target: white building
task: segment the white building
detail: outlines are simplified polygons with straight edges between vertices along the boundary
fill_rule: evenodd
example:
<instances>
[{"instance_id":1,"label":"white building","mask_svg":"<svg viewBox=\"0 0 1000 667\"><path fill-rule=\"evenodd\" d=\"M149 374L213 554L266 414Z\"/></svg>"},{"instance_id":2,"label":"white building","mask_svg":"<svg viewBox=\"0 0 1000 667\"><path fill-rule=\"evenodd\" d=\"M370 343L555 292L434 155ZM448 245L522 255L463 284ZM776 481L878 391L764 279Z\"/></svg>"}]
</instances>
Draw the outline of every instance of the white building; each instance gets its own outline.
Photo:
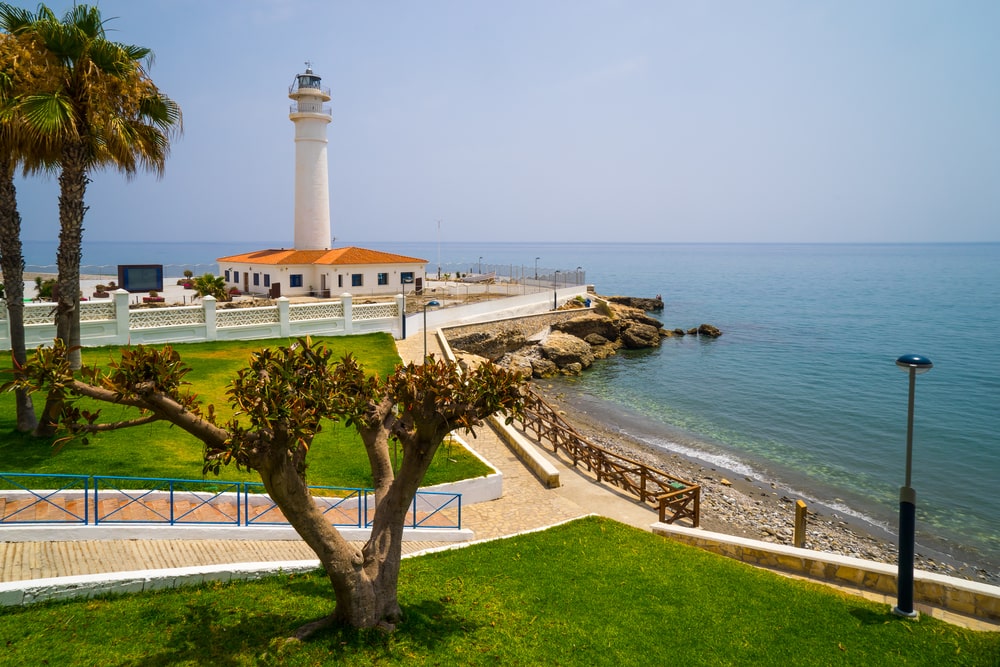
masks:
<instances>
[{"instance_id":1,"label":"white building","mask_svg":"<svg viewBox=\"0 0 1000 667\"><path fill-rule=\"evenodd\" d=\"M221 272L228 287L235 287L244 293L267 294L273 297L302 295L328 297L349 293L355 296L404 293L422 288L427 260L356 247L346 247L324 250L268 249L218 259Z\"/></svg>"},{"instance_id":2,"label":"white building","mask_svg":"<svg viewBox=\"0 0 1000 667\"><path fill-rule=\"evenodd\" d=\"M289 116L295 127L294 249L270 249L218 258L220 275L224 277L228 288L235 288L244 293L266 294L272 297L305 295L323 297L337 296L346 292L356 295L396 294L414 289L421 290L425 279L426 260L356 247L332 248L330 220L326 126L331 122L330 94L308 64L305 73L297 75L289 89L289 96L293 101Z\"/></svg>"}]
</instances>

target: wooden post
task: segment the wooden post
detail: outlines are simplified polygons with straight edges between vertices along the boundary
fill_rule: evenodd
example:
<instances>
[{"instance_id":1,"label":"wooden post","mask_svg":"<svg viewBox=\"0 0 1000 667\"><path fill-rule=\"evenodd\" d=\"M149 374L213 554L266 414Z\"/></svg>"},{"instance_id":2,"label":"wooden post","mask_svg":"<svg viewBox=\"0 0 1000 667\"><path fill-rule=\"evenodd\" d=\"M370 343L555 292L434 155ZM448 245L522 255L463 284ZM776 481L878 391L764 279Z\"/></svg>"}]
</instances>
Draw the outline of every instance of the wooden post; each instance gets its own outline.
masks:
<instances>
[{"instance_id":1,"label":"wooden post","mask_svg":"<svg viewBox=\"0 0 1000 667\"><path fill-rule=\"evenodd\" d=\"M805 543L807 505L800 499L796 501L793 541L793 546L799 548L803 548Z\"/></svg>"}]
</instances>

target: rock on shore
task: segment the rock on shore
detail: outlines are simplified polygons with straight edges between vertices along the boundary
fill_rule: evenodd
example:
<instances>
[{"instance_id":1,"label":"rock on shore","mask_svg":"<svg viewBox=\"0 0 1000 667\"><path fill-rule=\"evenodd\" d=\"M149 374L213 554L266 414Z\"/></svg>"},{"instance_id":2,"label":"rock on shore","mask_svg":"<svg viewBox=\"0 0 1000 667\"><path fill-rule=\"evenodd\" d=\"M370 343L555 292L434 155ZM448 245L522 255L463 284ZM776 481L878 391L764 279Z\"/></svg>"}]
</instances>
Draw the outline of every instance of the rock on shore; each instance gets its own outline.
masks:
<instances>
[{"instance_id":1,"label":"rock on shore","mask_svg":"<svg viewBox=\"0 0 1000 667\"><path fill-rule=\"evenodd\" d=\"M449 336L449 344L457 350L484 357L529 376L539 378L562 374L577 375L598 360L616 353L617 349L639 349L657 347L663 338L687 333L715 338L721 335L721 330L705 323L686 332L682 329L666 330L660 321L646 314L651 310L663 310L663 300L631 297L609 297L605 302L599 299L596 308L585 310L580 315L555 322L540 332L513 329L509 326L492 330L481 330Z\"/></svg>"}]
</instances>

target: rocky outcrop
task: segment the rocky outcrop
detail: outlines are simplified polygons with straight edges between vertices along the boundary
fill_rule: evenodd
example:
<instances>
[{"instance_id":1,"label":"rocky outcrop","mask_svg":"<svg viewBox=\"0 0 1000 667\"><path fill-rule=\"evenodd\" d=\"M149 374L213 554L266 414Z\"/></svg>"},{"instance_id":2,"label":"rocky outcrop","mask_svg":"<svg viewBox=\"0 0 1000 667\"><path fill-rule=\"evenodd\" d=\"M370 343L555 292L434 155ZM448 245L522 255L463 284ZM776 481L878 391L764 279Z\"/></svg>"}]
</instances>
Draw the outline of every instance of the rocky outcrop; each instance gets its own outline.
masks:
<instances>
[{"instance_id":1,"label":"rocky outcrop","mask_svg":"<svg viewBox=\"0 0 1000 667\"><path fill-rule=\"evenodd\" d=\"M606 299L613 303L650 312L658 312L664 310L664 303L661 297L651 298L632 297L620 296L611 296Z\"/></svg>"},{"instance_id":2,"label":"rocky outcrop","mask_svg":"<svg viewBox=\"0 0 1000 667\"><path fill-rule=\"evenodd\" d=\"M588 313L569 320L551 325L552 330L563 332L584 340L593 335L600 336L605 342L617 339L619 334L619 328L613 320L608 317L597 314Z\"/></svg>"},{"instance_id":3,"label":"rocky outcrop","mask_svg":"<svg viewBox=\"0 0 1000 667\"><path fill-rule=\"evenodd\" d=\"M648 315L646 310L661 310L663 302L658 299L640 299L628 297L613 297L608 304L599 300L595 308L569 318L542 324L545 328L537 329L538 323L519 329L509 321L497 324L489 329L480 328L455 336L449 336L449 343L453 348L488 358L514 371L535 377L547 377L559 374L577 374L592 365L594 361L613 355L618 348L637 349L659 346L662 338L675 335L682 336L687 333L713 337L721 335L720 330L706 323L687 332L682 329L664 330L660 321Z\"/></svg>"}]
</instances>

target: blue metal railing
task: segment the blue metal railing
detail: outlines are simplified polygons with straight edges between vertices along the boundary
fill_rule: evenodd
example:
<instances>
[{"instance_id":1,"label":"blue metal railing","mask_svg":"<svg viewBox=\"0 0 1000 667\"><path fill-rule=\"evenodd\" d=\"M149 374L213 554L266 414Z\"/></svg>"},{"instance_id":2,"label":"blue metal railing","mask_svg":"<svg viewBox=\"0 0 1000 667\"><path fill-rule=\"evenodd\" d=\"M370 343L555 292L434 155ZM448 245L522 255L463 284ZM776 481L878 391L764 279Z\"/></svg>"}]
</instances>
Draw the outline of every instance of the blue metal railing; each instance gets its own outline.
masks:
<instances>
[{"instance_id":1,"label":"blue metal railing","mask_svg":"<svg viewBox=\"0 0 1000 667\"><path fill-rule=\"evenodd\" d=\"M206 482L199 480L165 479L161 478L138 478L115 476L93 476L94 486L95 525L102 523L144 523L240 525L240 506L241 482ZM148 488L136 489L123 487L122 482L145 482Z\"/></svg>"},{"instance_id":2,"label":"blue metal railing","mask_svg":"<svg viewBox=\"0 0 1000 667\"><path fill-rule=\"evenodd\" d=\"M265 494L261 483L108 476L89 476L52 474L0 473L0 526L48 523L66 523L87 525L115 524L224 525L234 526L285 525L289 523L273 500ZM363 528L372 526L369 498L373 495L372 489L311 486L314 501L333 526ZM461 493L418 491L411 504L409 528L461 529ZM91 504L93 504L93 520L91 524ZM88 491L93 485L93 497Z\"/></svg>"},{"instance_id":3,"label":"blue metal railing","mask_svg":"<svg viewBox=\"0 0 1000 667\"><path fill-rule=\"evenodd\" d=\"M59 474L0 473L0 485L4 490L0 491L0 523L50 523L89 524L89 505L87 501L89 480L88 476ZM82 501L82 516L71 501L76 496ZM45 482L50 480L55 483L55 488L47 488L51 485ZM61 503L54 502L53 498L62 499Z\"/></svg>"}]
</instances>

